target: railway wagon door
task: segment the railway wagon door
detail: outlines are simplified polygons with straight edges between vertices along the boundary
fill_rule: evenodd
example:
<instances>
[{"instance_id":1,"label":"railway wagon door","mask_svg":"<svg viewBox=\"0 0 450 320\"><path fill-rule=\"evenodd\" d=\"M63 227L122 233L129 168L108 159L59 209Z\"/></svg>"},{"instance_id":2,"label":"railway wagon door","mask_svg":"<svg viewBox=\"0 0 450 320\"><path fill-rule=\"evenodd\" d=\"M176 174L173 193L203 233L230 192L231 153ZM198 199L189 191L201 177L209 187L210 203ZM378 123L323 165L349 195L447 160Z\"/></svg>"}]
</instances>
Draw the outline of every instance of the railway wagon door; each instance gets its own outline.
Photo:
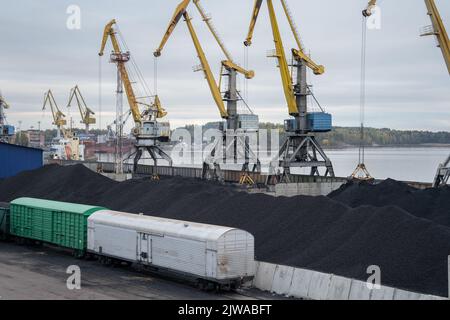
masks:
<instances>
[{"instance_id":1,"label":"railway wagon door","mask_svg":"<svg viewBox=\"0 0 450 320\"><path fill-rule=\"evenodd\" d=\"M151 250L152 246L152 239L151 235L143 233L138 233L137 238L138 236L137 243L137 260L143 263L152 263L152 254Z\"/></svg>"},{"instance_id":2,"label":"railway wagon door","mask_svg":"<svg viewBox=\"0 0 450 320\"><path fill-rule=\"evenodd\" d=\"M212 278L216 278L217 276L217 252L212 250L207 250L206 253L206 271L207 277Z\"/></svg>"}]
</instances>

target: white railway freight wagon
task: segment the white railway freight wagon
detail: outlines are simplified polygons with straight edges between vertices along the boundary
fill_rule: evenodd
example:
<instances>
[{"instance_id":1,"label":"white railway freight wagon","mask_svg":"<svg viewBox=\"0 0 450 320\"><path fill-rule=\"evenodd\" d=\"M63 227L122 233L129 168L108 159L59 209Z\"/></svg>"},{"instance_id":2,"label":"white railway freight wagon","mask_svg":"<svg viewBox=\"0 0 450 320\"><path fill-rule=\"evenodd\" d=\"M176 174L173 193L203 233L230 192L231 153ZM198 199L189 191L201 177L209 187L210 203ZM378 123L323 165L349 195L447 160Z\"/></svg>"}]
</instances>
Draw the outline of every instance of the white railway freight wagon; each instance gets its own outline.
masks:
<instances>
[{"instance_id":1,"label":"white railway freight wagon","mask_svg":"<svg viewBox=\"0 0 450 320\"><path fill-rule=\"evenodd\" d=\"M152 267L162 271L170 271L193 279L202 285L211 283L222 286L237 286L254 277L255 273L254 246L254 238L250 233L237 229L140 215L104 210L93 213L88 219L88 251L95 254Z\"/></svg>"}]
</instances>

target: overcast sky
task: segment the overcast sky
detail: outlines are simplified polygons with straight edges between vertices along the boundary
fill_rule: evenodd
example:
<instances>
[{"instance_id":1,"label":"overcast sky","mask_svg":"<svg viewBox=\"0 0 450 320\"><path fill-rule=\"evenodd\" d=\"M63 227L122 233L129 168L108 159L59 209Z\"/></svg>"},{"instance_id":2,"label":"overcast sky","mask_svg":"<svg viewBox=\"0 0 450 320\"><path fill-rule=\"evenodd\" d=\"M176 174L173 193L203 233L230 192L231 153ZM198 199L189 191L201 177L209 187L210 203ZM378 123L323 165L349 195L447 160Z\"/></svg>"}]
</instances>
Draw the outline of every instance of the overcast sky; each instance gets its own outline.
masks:
<instances>
[{"instance_id":1,"label":"overcast sky","mask_svg":"<svg viewBox=\"0 0 450 320\"><path fill-rule=\"evenodd\" d=\"M9 123L16 125L22 119L22 130L37 125L40 120L44 129L51 126L51 114L41 110L45 91L51 88L61 109L74 119L76 125L80 127L80 117L76 109L66 110L70 88L79 85L89 106L97 113L97 122L104 128L115 118L115 67L108 62L108 54L102 59L102 113L99 112L99 63L98 52L104 26L111 18L116 18L127 44L152 90L154 83L154 64L153 51L158 45L179 0L134 0L128 1L98 0L94 1L80 0L18 0L4 2L0 11L1 58L0 63L0 91L12 107L7 114ZM450 131L450 81L441 52L432 37L420 38L420 28L430 24L423 0L380 0L382 29L368 31L367 76L367 126L401 129L442 130ZM359 119L359 95L361 32L361 11L367 0L288 0L305 46L316 62L326 67L326 73L321 76L310 75L309 80L317 97L328 112L332 113L336 126L357 126ZM169 114L167 118L174 127L220 120L219 114L202 73L192 73L192 67L200 64L184 21L177 28L158 61L158 93ZM249 68L255 70L257 76L248 82L248 91L244 90L244 79L238 81L243 94L248 94L248 103L261 121L282 122L287 116L287 109L275 60L265 56L274 46L265 3L254 36L254 44L248 51ZM203 5L212 16L214 24L237 62L244 65L246 52L242 44L245 38L254 0L202 0ZM210 63L217 78L223 56L192 3L189 10ZM81 9L81 30L70 30L66 28L67 6L77 4ZM287 51L294 46L294 41L278 2L274 0ZM450 29L450 1L436 0L445 24ZM107 53L111 50L108 42Z\"/></svg>"}]
</instances>

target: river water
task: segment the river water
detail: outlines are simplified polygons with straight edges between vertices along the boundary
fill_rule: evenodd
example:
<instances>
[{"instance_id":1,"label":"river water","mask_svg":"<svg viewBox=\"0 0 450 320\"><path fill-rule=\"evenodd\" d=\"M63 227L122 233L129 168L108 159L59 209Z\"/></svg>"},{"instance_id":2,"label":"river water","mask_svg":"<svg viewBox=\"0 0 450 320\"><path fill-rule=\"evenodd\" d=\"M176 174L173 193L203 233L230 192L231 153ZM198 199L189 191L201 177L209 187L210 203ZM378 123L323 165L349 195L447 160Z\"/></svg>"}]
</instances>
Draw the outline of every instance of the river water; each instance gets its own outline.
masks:
<instances>
[{"instance_id":1,"label":"river water","mask_svg":"<svg viewBox=\"0 0 450 320\"><path fill-rule=\"evenodd\" d=\"M430 147L400 148L396 147L384 148L367 148L365 155L365 164L371 175L377 179L383 179L390 178L403 181L432 182L435 176L438 165L444 161L450 153L450 147L446 148L442 147ZM358 164L358 148L347 148L349 149L325 150L333 163L336 176L341 177L349 177ZM99 161L114 162L114 155L109 154L107 155L101 155ZM190 167L201 167L201 161L198 165L186 164L175 164L175 166ZM235 166L231 165L223 169L239 170L241 166ZM140 163L150 165L154 162L144 158ZM164 161L160 161L158 165L168 165ZM306 171L302 172L297 172L293 168L292 173L306 173ZM268 171L263 166L263 172ZM127 162L132 163L131 159Z\"/></svg>"},{"instance_id":2,"label":"river water","mask_svg":"<svg viewBox=\"0 0 450 320\"><path fill-rule=\"evenodd\" d=\"M450 148L441 148L421 147L419 148L370 148L366 149L365 164L371 175L378 179L392 178L398 180L407 181L432 182L435 176L437 168L440 163L444 162L450 153ZM327 152L333 163L336 175L342 177L349 176L356 167L358 163L358 149L329 150Z\"/></svg>"}]
</instances>

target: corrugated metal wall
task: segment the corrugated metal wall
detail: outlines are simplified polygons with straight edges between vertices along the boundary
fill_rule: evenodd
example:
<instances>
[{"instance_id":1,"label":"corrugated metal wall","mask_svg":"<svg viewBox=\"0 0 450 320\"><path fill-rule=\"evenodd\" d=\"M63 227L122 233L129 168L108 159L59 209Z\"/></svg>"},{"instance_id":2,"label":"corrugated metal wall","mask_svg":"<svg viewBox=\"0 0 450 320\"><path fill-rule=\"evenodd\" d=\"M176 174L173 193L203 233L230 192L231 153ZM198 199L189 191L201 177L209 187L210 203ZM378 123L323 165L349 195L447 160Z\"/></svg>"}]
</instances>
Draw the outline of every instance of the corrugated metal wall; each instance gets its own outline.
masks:
<instances>
[{"instance_id":1,"label":"corrugated metal wall","mask_svg":"<svg viewBox=\"0 0 450 320\"><path fill-rule=\"evenodd\" d=\"M28 148L10 144L0 143L0 179L7 178L15 175L23 171L36 169L43 166L43 151L39 149Z\"/></svg>"}]
</instances>

